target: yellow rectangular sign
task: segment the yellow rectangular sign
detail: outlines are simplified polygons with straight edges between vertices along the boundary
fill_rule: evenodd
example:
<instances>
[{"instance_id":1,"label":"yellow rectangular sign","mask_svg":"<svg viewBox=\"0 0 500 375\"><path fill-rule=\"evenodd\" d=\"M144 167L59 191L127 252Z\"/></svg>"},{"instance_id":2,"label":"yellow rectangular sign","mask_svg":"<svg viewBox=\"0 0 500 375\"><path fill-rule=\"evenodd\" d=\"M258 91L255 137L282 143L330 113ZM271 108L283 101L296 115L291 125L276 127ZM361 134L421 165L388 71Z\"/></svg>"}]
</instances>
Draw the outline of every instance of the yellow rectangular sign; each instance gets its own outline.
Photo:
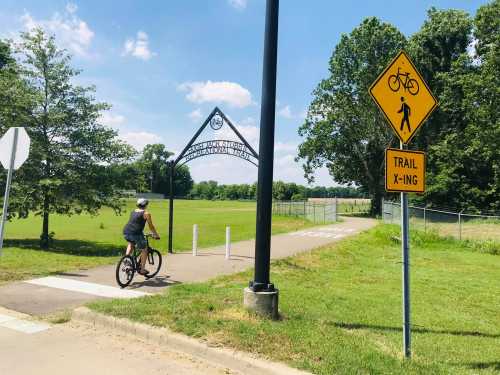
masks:
<instances>
[{"instance_id":1,"label":"yellow rectangular sign","mask_svg":"<svg viewBox=\"0 0 500 375\"><path fill-rule=\"evenodd\" d=\"M425 190L425 153L420 151L413 151L388 148L386 151L386 176L385 183L386 191L391 192L414 192L423 193Z\"/></svg>"}]
</instances>

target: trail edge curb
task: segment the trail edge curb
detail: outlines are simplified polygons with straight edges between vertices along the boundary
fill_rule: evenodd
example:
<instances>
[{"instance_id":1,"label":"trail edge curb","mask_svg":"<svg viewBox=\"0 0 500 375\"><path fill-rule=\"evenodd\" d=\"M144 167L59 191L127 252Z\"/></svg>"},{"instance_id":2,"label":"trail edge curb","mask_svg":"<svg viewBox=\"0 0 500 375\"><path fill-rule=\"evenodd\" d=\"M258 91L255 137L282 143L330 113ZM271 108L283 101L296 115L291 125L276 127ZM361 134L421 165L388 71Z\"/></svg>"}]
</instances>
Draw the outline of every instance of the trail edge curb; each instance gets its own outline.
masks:
<instances>
[{"instance_id":1,"label":"trail edge curb","mask_svg":"<svg viewBox=\"0 0 500 375\"><path fill-rule=\"evenodd\" d=\"M249 375L311 375L311 373L289 367L281 363L267 361L253 356L251 354L225 348L217 347L212 347L207 343L179 334L172 332L166 328L154 327L144 324L133 322L127 319L111 317L100 313L95 312L85 307L79 307L73 311L72 318L73 321L86 323L95 327L107 329L123 334L132 335L146 341L152 342L159 345L163 348L188 354L206 361Z\"/></svg>"}]
</instances>

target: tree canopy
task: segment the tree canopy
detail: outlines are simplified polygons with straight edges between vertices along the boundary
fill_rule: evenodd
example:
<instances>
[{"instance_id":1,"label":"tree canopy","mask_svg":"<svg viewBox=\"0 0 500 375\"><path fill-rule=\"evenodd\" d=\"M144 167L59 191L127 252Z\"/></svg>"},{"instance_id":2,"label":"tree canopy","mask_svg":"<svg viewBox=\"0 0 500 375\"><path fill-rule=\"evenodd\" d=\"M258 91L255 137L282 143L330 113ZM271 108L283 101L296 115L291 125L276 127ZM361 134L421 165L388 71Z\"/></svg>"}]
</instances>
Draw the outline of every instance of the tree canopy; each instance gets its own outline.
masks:
<instances>
[{"instance_id":1,"label":"tree canopy","mask_svg":"<svg viewBox=\"0 0 500 375\"><path fill-rule=\"evenodd\" d=\"M500 210L499 177L500 154L499 93L500 88L498 74L500 57L500 1L496 0L479 8L474 19L463 11L430 9L426 20L419 31L407 39L393 26L373 18L366 19L349 34L342 36L330 59L330 76L319 83L305 121L298 133L305 138L299 149L299 160L304 160L304 172L310 179L314 169L326 165L335 181L343 183L354 183L368 192L372 198L374 211L379 212L379 203L381 196L391 196L384 192L384 148L397 145L395 137L368 95L368 88L391 59L403 48L407 51L440 103L438 108L418 132L410 147L428 152L426 194L411 198L427 204L472 210Z\"/></svg>"}]
</instances>

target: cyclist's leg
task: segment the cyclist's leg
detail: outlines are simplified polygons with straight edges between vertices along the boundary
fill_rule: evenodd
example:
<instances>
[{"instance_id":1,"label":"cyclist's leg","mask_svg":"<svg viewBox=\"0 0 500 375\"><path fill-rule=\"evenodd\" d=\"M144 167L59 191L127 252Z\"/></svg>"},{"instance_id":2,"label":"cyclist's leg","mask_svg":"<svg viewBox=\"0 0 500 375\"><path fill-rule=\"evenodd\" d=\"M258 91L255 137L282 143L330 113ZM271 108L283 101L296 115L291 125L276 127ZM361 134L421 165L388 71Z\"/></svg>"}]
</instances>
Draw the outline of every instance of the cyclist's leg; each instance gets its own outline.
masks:
<instances>
[{"instance_id":1,"label":"cyclist's leg","mask_svg":"<svg viewBox=\"0 0 500 375\"><path fill-rule=\"evenodd\" d=\"M146 271L145 267L147 259L147 243L145 238L144 235L138 235L136 244L137 248L141 250L140 259L140 273L144 273Z\"/></svg>"},{"instance_id":2,"label":"cyclist's leg","mask_svg":"<svg viewBox=\"0 0 500 375\"><path fill-rule=\"evenodd\" d=\"M142 268L139 270L143 273L146 271L145 267L147 260L147 248L141 251L140 260L140 267Z\"/></svg>"},{"instance_id":3,"label":"cyclist's leg","mask_svg":"<svg viewBox=\"0 0 500 375\"><path fill-rule=\"evenodd\" d=\"M126 251L126 255L130 255L134 253L133 252L135 248L135 247L134 243L130 242L129 241L127 247Z\"/></svg>"}]
</instances>

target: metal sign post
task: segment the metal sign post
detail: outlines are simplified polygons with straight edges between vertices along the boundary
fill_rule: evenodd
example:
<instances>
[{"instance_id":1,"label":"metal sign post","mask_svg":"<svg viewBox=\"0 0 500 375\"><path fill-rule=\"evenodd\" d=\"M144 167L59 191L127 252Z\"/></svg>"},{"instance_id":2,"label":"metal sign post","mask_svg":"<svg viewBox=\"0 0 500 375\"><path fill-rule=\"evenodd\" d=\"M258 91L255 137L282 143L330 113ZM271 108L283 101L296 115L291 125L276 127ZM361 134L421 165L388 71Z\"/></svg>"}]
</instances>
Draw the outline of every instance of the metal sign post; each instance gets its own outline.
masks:
<instances>
[{"instance_id":1,"label":"metal sign post","mask_svg":"<svg viewBox=\"0 0 500 375\"><path fill-rule=\"evenodd\" d=\"M404 192L401 192L401 229L402 241L403 275L402 279L403 301L403 344L405 357L411 357L411 343L410 320L410 288L409 284L410 280L409 269L409 223L408 200L408 193ZM400 145L400 149L403 150L403 145L401 141Z\"/></svg>"},{"instance_id":2,"label":"metal sign post","mask_svg":"<svg viewBox=\"0 0 500 375\"><path fill-rule=\"evenodd\" d=\"M0 224L0 257L2 254L3 243L4 235L4 231L5 223L7 219L9 194L12 178L14 167L14 163L16 158L16 154L18 139L18 128L14 128L14 134L12 142L10 160L7 177L3 206L2 216Z\"/></svg>"}]
</instances>

